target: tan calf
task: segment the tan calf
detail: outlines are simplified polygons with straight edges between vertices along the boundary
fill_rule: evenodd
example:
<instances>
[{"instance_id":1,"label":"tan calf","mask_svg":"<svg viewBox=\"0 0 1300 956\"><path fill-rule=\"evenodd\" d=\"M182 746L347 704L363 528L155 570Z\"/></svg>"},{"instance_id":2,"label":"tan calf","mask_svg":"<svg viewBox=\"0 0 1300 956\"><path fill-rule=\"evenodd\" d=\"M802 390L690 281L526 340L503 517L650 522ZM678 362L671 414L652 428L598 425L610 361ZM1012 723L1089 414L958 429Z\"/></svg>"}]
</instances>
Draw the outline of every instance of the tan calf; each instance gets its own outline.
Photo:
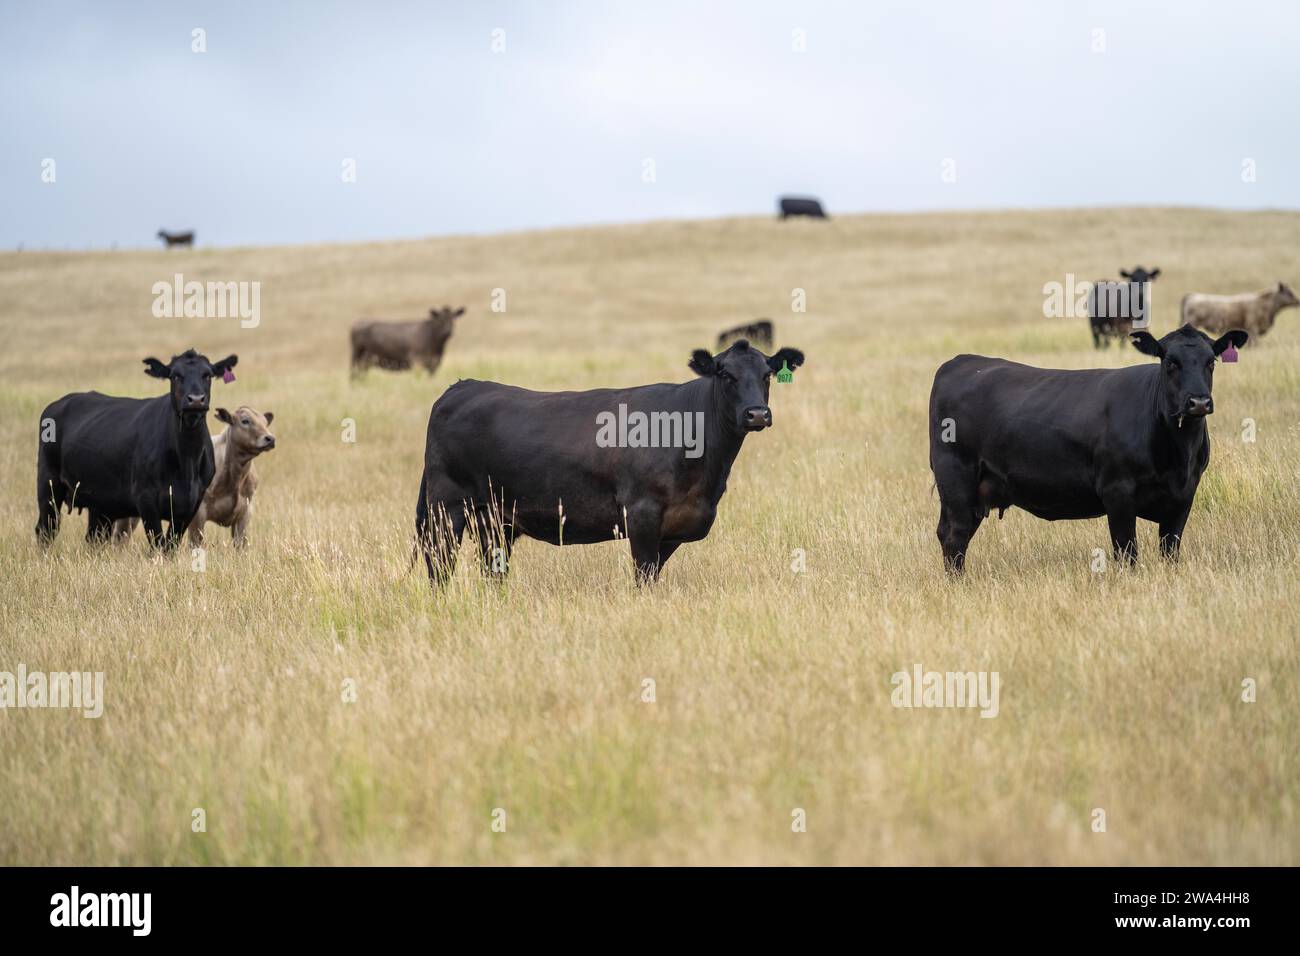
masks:
<instances>
[{"instance_id":1,"label":"tan calf","mask_svg":"<svg viewBox=\"0 0 1300 956\"><path fill-rule=\"evenodd\" d=\"M189 527L191 544L202 545L206 521L231 528L233 545L243 547L247 540L247 530L253 508L253 497L259 484L253 460L259 455L275 447L275 439L268 427L273 419L273 412L260 413L249 406L240 406L233 414L224 408L216 408L216 414L228 427L213 438L215 473L202 502Z\"/></svg>"},{"instance_id":2,"label":"tan calf","mask_svg":"<svg viewBox=\"0 0 1300 956\"><path fill-rule=\"evenodd\" d=\"M1294 292L1285 283L1279 283L1277 288L1255 293L1232 295L1218 295L1199 293L1188 293L1182 300L1182 322L1196 326L1214 335L1221 335L1233 329L1245 329L1253 340L1269 331L1274 324L1278 313L1283 309L1300 304Z\"/></svg>"}]
</instances>

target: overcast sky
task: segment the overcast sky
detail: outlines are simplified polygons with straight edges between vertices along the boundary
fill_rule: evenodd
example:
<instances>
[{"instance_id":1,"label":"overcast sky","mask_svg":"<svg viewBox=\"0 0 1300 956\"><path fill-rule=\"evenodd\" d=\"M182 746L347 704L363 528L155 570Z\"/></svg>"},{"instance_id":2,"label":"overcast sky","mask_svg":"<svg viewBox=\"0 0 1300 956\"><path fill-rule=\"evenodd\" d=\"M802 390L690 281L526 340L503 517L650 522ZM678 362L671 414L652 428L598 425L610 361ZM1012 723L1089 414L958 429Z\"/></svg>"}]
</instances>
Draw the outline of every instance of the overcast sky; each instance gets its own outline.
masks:
<instances>
[{"instance_id":1,"label":"overcast sky","mask_svg":"<svg viewBox=\"0 0 1300 956\"><path fill-rule=\"evenodd\" d=\"M653 219L770 213L779 193L815 194L835 213L977 207L1163 204L1300 208L1300 2L861 2L395 3L2 2L0 15L0 247L149 246L158 227L197 230L200 244L250 244L391 238ZM195 28L205 30L206 52L193 52ZM355 160L355 182L344 182L345 160ZM1256 181L1242 181L1248 160Z\"/></svg>"}]
</instances>

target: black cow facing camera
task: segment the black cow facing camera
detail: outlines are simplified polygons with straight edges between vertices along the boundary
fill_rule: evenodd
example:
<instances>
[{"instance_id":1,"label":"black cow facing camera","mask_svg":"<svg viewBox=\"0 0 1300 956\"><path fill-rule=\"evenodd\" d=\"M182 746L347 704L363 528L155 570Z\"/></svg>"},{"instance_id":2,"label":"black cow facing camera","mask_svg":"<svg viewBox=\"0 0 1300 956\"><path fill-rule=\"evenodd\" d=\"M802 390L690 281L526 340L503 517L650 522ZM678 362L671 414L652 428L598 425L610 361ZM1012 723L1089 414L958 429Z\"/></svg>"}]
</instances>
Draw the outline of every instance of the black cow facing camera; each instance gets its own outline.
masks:
<instances>
[{"instance_id":1,"label":"black cow facing camera","mask_svg":"<svg viewBox=\"0 0 1300 956\"><path fill-rule=\"evenodd\" d=\"M504 578L512 540L519 534L560 546L629 538L638 584L656 580L665 562L683 542L703 540L711 528L733 464L746 437L773 425L768 388L775 373L803 365L804 355L796 349L784 348L769 357L743 340L715 355L701 349L694 352L688 364L698 377L685 383L558 393L536 392L494 382L463 380L448 388L433 406L427 430L425 461L416 510L416 540L435 588L449 579L466 526L474 526L484 573Z\"/></svg>"},{"instance_id":2,"label":"black cow facing camera","mask_svg":"<svg viewBox=\"0 0 1300 956\"><path fill-rule=\"evenodd\" d=\"M71 393L48 405L41 415L37 469L38 541L48 545L58 533L61 508L85 510L89 513L87 541L106 541L116 520L140 517L151 545L171 550L192 519L214 474L214 452L206 421L213 378L226 376L239 360L233 354L215 363L191 349L165 364L153 357L144 360L146 374L169 381L168 394L149 399L113 397L94 392ZM162 521L169 521L165 536Z\"/></svg>"},{"instance_id":3,"label":"black cow facing camera","mask_svg":"<svg viewBox=\"0 0 1300 956\"><path fill-rule=\"evenodd\" d=\"M1212 387L1214 361L1225 349L1244 346L1248 333L1236 329L1215 340L1187 325L1157 341L1147 332L1132 333L1135 347L1161 363L1102 370L1043 369L979 355L960 355L939 367L930 399L930 463L942 507L937 532L947 569L962 572L968 544L989 511L1020 507L1047 521L1107 517L1114 557L1127 564L1136 558L1136 519L1158 523L1161 554L1175 559L1199 482L1210 458L1205 417L1213 412Z\"/></svg>"}]
</instances>

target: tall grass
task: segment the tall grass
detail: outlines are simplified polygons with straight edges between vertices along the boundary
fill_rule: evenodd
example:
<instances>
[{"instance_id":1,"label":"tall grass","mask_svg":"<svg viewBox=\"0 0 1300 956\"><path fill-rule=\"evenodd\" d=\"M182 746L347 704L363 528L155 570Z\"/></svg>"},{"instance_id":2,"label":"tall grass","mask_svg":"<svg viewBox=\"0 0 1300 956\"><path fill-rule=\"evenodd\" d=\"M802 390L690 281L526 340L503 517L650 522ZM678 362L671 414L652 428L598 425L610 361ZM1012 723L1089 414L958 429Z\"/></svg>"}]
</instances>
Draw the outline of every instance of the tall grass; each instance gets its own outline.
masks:
<instances>
[{"instance_id":1,"label":"tall grass","mask_svg":"<svg viewBox=\"0 0 1300 956\"><path fill-rule=\"evenodd\" d=\"M1176 567L1157 560L1154 527L1141 526L1137 567L1093 573L1092 549L1108 547L1104 521L1044 523L1016 510L980 528L963 582L942 574L926 438L926 398L935 366L962 350L1065 368L1147 361L1132 350L1092 351L1085 321L1043 318L1043 282L1107 276L1138 263L1163 268L1154 292L1156 330L1172 329L1183 292L1250 290L1294 275L1300 216L1181 209L840 217L828 223L721 220L352 246L0 256L0 578L0 669L105 671L106 711L97 721L63 710L0 710L0 863L854 863L1293 864L1300 862L1296 544L1300 537L1300 315L1285 312L1274 332L1217 375L1212 457ZM468 549L449 588L437 597L407 565L428 407L461 376L556 390L686 380L688 355L726 327L764 315L776 321L779 343L807 351L793 385L773 385L774 428L746 440L710 537L679 549L654 589L636 590L626 543L561 548L516 541L508 583L483 579ZM213 357L238 352L237 383L214 386L214 404L274 410L278 448L258 461L262 482L246 552L213 527L204 573L192 571L189 553L157 559L143 543L91 548L75 515L47 555L34 542L36 423L43 405L70 390L156 394L139 361L194 345ZM437 375L376 373L348 382L347 327L356 316L415 317L442 303L469 306ZM187 278L262 281L262 323L152 318L150 286L179 271ZM927 669L1000 672L1000 714L892 708L890 676L919 662ZM808 312L790 313L792 289L807 291ZM507 313L488 310L494 288L507 290ZM1241 701L1243 678L1257 682L1257 702ZM1242 419L1254 419L1258 440L1242 442ZM791 832L794 809L806 811L807 832ZM196 807L206 811L206 833L191 830Z\"/></svg>"}]
</instances>

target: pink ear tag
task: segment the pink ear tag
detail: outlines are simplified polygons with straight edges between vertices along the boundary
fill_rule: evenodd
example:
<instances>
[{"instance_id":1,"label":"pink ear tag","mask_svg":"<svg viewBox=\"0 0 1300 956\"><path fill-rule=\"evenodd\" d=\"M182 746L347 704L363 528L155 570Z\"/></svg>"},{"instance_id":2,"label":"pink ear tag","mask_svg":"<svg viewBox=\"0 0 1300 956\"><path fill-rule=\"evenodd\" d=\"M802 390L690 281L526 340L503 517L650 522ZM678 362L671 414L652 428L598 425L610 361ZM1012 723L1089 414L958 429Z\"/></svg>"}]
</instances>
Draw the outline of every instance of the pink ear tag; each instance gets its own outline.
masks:
<instances>
[{"instance_id":1,"label":"pink ear tag","mask_svg":"<svg viewBox=\"0 0 1300 956\"><path fill-rule=\"evenodd\" d=\"M223 371L222 381L227 384L235 381L235 377L232 371L228 368ZM1230 360L1235 361L1235 352L1234 357Z\"/></svg>"},{"instance_id":2,"label":"pink ear tag","mask_svg":"<svg viewBox=\"0 0 1300 956\"><path fill-rule=\"evenodd\" d=\"M1221 354L1221 358L1224 363L1234 363L1238 362L1238 353L1234 346L1230 344Z\"/></svg>"}]
</instances>

